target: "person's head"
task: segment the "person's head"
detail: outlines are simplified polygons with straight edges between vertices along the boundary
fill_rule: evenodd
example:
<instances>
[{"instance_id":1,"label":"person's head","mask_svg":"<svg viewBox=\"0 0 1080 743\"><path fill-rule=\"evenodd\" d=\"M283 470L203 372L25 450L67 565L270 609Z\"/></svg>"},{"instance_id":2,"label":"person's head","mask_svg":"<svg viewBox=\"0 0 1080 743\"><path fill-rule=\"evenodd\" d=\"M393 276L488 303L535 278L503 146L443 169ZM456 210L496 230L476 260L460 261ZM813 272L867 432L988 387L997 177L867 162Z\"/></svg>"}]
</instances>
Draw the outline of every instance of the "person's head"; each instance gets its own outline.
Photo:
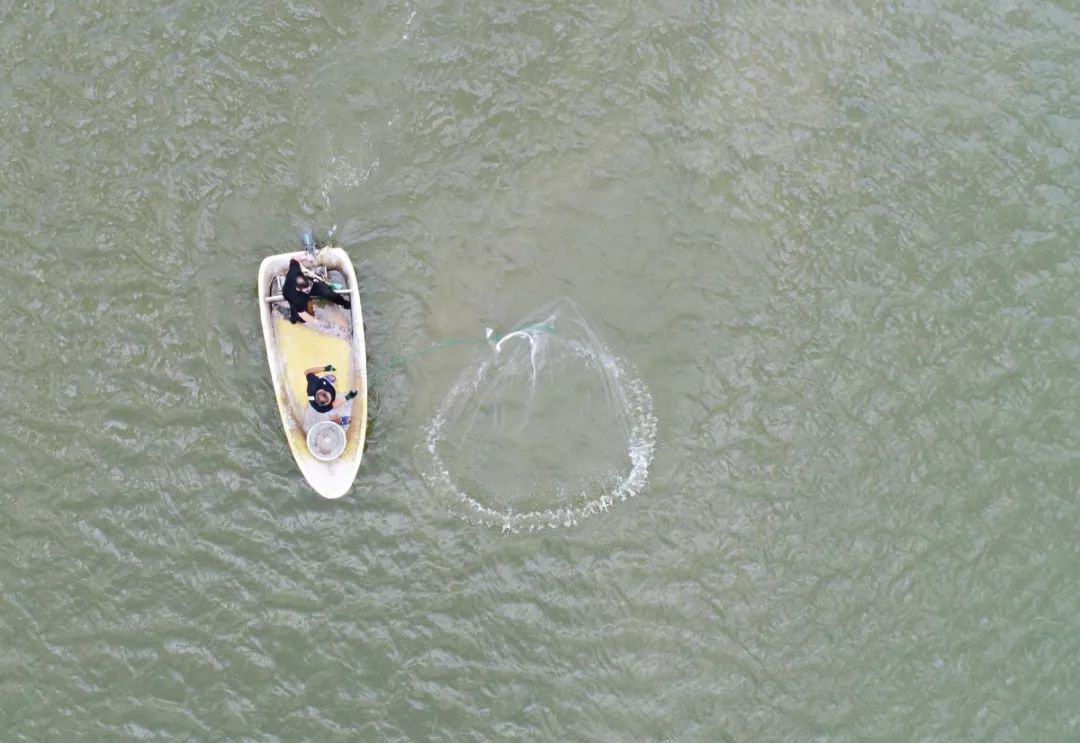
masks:
<instances>
[{"instance_id":1,"label":"person's head","mask_svg":"<svg viewBox=\"0 0 1080 743\"><path fill-rule=\"evenodd\" d=\"M318 389L314 396L316 404L320 406L325 406L331 404L331 395L326 389Z\"/></svg>"},{"instance_id":2,"label":"person's head","mask_svg":"<svg viewBox=\"0 0 1080 743\"><path fill-rule=\"evenodd\" d=\"M310 280L306 277L302 275L296 277L296 288L301 291L306 293L310 292L312 284Z\"/></svg>"}]
</instances>

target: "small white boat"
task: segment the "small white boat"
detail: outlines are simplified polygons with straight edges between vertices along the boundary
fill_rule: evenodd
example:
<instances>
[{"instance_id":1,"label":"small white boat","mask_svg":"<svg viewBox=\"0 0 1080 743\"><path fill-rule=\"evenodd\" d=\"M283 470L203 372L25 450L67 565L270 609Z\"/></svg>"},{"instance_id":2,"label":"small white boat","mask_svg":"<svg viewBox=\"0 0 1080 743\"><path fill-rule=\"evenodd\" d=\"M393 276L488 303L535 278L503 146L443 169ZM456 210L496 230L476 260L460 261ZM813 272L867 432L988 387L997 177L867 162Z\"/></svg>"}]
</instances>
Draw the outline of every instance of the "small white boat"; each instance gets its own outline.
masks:
<instances>
[{"instance_id":1,"label":"small white boat","mask_svg":"<svg viewBox=\"0 0 1080 743\"><path fill-rule=\"evenodd\" d=\"M323 247L315 253L314 265L301 263L307 270L321 276L351 301L350 310L325 300L313 298L311 306L317 321L293 324L289 320L288 304L280 294L291 259L301 259L304 253L290 253L271 256L262 260L258 277L258 292L262 330L279 413L294 459L311 487L324 498L335 499L347 494L353 483L363 454L367 421L366 351L361 306L354 269L346 251L336 247ZM335 367L335 389L339 400L350 390L357 390L358 396L334 411L342 416L342 425L328 421L309 423L306 370L329 364Z\"/></svg>"}]
</instances>

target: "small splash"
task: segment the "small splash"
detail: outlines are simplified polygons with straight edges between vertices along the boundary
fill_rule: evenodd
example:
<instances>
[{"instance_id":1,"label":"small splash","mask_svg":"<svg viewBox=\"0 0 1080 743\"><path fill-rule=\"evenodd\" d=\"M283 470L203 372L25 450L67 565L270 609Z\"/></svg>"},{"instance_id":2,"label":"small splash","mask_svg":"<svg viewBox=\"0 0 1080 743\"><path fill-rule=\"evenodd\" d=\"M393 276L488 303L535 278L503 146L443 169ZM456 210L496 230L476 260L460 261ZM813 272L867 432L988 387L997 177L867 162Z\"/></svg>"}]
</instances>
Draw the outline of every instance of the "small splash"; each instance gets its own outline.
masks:
<instances>
[{"instance_id":1,"label":"small splash","mask_svg":"<svg viewBox=\"0 0 1080 743\"><path fill-rule=\"evenodd\" d=\"M542 307L505 335L487 329L487 347L463 373L447 395L426 429L425 443L418 450L418 462L426 480L436 495L447 499L451 509L469 521L513 532L571 526L641 492L646 483L655 444L656 425L650 392L628 362L612 353L600 340L572 301L564 300Z\"/></svg>"},{"instance_id":2,"label":"small splash","mask_svg":"<svg viewBox=\"0 0 1080 743\"><path fill-rule=\"evenodd\" d=\"M346 191L350 191L364 183L379 166L378 158L374 159L366 168L358 167L344 157L334 156L324 169L320 186L320 194L327 208L331 207L331 195L337 188L342 188Z\"/></svg>"}]
</instances>

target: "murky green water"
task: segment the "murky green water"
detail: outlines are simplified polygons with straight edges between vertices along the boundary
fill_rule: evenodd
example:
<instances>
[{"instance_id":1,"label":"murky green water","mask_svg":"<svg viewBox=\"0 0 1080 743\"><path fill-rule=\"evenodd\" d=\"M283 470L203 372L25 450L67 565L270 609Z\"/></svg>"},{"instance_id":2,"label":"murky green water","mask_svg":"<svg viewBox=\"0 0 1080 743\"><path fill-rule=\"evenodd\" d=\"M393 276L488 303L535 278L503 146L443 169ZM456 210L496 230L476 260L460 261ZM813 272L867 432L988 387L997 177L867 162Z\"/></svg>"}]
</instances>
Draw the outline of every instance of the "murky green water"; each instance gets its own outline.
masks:
<instances>
[{"instance_id":1,"label":"murky green water","mask_svg":"<svg viewBox=\"0 0 1080 743\"><path fill-rule=\"evenodd\" d=\"M0 4L0 288L6 300L0 502L0 715L4 740L283 740L1063 741L1080 739L1079 440L1080 282L1080 8L1066 2L425 4L90 1ZM648 386L658 427L646 488L571 527L507 533L462 519L459 504L430 488L417 466L426 428L476 347L421 353L435 343L507 325L560 296L573 299L598 335ZM372 374L372 439L352 495L323 502L302 483L278 426L259 330L253 278L262 256L294 248L302 224L336 230L361 274Z\"/></svg>"}]
</instances>

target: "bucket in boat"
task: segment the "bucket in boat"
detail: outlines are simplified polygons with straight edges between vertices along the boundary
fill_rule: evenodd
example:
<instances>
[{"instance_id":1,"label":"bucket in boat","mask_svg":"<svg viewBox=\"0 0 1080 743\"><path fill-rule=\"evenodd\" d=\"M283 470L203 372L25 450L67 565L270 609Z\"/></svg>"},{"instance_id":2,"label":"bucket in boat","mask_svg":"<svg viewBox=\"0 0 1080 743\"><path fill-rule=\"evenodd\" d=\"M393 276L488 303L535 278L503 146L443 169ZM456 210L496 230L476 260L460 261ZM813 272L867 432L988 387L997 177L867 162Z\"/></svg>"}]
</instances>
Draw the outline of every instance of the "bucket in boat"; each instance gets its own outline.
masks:
<instances>
[{"instance_id":1,"label":"bucket in boat","mask_svg":"<svg viewBox=\"0 0 1080 743\"><path fill-rule=\"evenodd\" d=\"M307 445L313 456L321 461L331 461L339 457L345 449L346 443L346 437L344 429L332 421L324 420L312 426L307 435Z\"/></svg>"}]
</instances>

